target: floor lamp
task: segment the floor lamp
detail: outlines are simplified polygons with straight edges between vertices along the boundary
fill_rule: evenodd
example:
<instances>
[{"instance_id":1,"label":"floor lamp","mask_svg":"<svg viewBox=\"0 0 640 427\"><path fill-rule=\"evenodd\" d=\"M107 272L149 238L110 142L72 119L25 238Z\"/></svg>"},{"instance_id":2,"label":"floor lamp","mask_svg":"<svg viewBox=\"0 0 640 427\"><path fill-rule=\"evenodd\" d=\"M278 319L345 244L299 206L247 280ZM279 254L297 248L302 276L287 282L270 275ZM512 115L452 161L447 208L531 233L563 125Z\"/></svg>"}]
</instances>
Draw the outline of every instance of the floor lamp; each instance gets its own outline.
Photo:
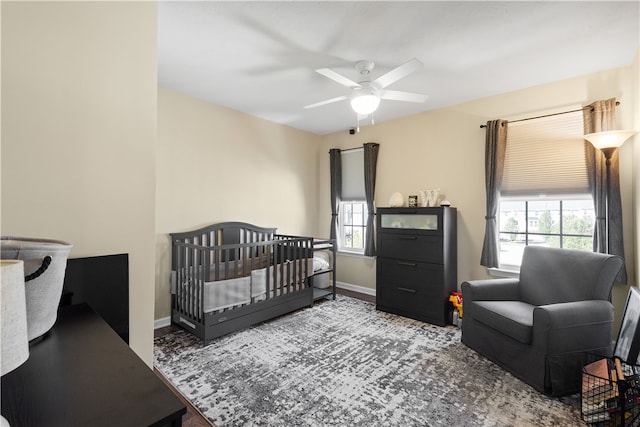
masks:
<instances>
[{"instance_id":1,"label":"floor lamp","mask_svg":"<svg viewBox=\"0 0 640 427\"><path fill-rule=\"evenodd\" d=\"M620 147L627 139L636 133L636 131L620 130L612 131L598 132L584 135L584 139L588 140L593 146L601 151L605 157L606 161L606 180L605 219L606 223L605 234L605 245L606 253L609 253L609 204L610 182L610 172L611 158L616 149Z\"/></svg>"}]
</instances>

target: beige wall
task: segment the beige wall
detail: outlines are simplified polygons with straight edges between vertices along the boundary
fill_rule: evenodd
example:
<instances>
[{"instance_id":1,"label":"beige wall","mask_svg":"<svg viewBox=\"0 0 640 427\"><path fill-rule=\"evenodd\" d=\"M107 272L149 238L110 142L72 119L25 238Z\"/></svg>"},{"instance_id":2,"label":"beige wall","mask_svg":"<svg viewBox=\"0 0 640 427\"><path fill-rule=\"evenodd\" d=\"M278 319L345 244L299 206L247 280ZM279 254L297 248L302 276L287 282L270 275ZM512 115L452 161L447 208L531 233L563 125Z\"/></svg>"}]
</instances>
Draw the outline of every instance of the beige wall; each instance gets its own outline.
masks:
<instances>
[{"instance_id":1,"label":"beige wall","mask_svg":"<svg viewBox=\"0 0 640 427\"><path fill-rule=\"evenodd\" d=\"M620 323L629 286L639 286L640 264L640 145L640 135L636 135L625 142L621 150L621 163L623 152L625 156L624 162L631 165L631 184L629 190L632 196L631 200L625 208L624 215L628 215L630 209L632 214L625 218L624 224L625 230L632 229L631 233L625 233L625 254L627 258L627 267L629 273L629 265L632 264L635 277L630 274L627 286L618 285L614 286L613 302L616 307L620 307L616 312L616 324ZM640 47L630 68L631 80L631 93L636 95L630 99L630 110L631 114L627 124L619 129L634 129L640 131ZM632 250L628 251L630 246Z\"/></svg>"},{"instance_id":2,"label":"beige wall","mask_svg":"<svg viewBox=\"0 0 640 427\"><path fill-rule=\"evenodd\" d=\"M185 231L221 221L243 221L262 226L277 227L279 233L315 236L318 222L316 204L317 182L315 146L319 144L320 137L195 99L160 87L158 105L157 193L156 224L156 288L155 317L160 319L170 315L169 275L170 269L170 245L168 233Z\"/></svg>"},{"instance_id":3,"label":"beige wall","mask_svg":"<svg viewBox=\"0 0 640 427\"><path fill-rule=\"evenodd\" d=\"M151 2L2 2L2 206L1 233L7 235L60 239L73 243L72 257L127 252L130 258L130 345L149 366L152 362L154 281L156 94L156 4Z\"/></svg>"},{"instance_id":4,"label":"beige wall","mask_svg":"<svg viewBox=\"0 0 640 427\"><path fill-rule=\"evenodd\" d=\"M485 131L478 126L489 120L498 118L513 119L535 115L543 111L562 111L568 108L585 105L595 100L615 97L622 103L618 108L618 123L621 129L633 127L633 110L638 101L637 84L637 65L580 77L428 112L397 120L361 127L360 133L351 136L346 131L324 136L318 152L320 230L328 230L330 217L328 159L327 151L331 148L347 148L361 145L365 142L377 142L381 144L379 155L376 194L376 206L387 206L392 193L398 191L404 195L415 194L422 189L439 188L458 210L458 283L470 279L488 277L486 269L479 264L484 230L485 201L484 178L484 149ZM634 263L634 242L632 156L636 143L629 141L621 149L621 178L623 190L624 224L628 271L631 283L636 283ZM337 280L369 288L375 288L375 262L371 259L340 256ZM617 292L626 294L626 289Z\"/></svg>"}]
</instances>

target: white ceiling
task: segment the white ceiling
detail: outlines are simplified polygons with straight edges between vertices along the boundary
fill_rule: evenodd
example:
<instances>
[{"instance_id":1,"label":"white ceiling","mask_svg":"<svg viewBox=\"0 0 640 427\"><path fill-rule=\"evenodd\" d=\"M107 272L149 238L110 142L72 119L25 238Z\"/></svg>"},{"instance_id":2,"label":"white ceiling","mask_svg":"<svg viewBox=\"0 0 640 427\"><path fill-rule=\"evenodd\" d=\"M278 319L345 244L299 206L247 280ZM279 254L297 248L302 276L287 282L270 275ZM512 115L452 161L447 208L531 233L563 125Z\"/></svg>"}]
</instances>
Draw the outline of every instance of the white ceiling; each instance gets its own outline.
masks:
<instances>
[{"instance_id":1,"label":"white ceiling","mask_svg":"<svg viewBox=\"0 0 640 427\"><path fill-rule=\"evenodd\" d=\"M356 116L346 101L304 110L305 105L348 94L350 90L315 72L319 68L330 68L358 82L354 62L369 58L376 63L373 79L414 57L424 62L424 67L387 88L422 93L430 96L424 104L384 100L373 118L379 122L537 85L631 64L640 42L640 1L615 2L550 1L528 2L447 1L375 2L314 1L256 2L226 1L160 1L158 5L158 85L213 103L316 134L324 134L356 127Z\"/></svg>"}]
</instances>

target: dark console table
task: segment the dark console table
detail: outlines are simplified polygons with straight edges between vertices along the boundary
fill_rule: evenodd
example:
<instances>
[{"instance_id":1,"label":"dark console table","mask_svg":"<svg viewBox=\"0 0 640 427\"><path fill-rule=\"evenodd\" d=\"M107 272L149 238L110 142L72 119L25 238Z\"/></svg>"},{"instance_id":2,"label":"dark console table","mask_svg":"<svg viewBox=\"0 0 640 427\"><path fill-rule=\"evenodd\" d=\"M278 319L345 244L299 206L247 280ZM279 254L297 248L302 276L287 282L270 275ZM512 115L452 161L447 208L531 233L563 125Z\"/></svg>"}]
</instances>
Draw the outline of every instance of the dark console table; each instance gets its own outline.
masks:
<instances>
[{"instance_id":1,"label":"dark console table","mask_svg":"<svg viewBox=\"0 0 640 427\"><path fill-rule=\"evenodd\" d=\"M29 359L24 364L1 378L1 413L12 426L89 426L93 427L106 426L132 427L151 426L182 426L182 415L186 413L185 406L152 371L101 318L87 304L62 308L55 326L42 340L31 346Z\"/></svg>"}]
</instances>

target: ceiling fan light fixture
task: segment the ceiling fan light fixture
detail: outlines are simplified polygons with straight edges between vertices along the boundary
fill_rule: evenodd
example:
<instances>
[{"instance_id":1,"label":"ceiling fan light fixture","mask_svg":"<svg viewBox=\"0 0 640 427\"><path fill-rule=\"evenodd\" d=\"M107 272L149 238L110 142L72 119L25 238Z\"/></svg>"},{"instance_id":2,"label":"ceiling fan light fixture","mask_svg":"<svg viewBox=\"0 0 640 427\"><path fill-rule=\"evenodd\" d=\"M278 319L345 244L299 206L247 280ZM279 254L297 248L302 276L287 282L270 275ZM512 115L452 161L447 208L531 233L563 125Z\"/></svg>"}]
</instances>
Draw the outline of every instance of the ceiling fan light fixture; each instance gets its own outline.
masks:
<instances>
[{"instance_id":1,"label":"ceiling fan light fixture","mask_svg":"<svg viewBox=\"0 0 640 427\"><path fill-rule=\"evenodd\" d=\"M344 100L349 99L352 109L358 114L358 118L368 116L377 110L382 99L420 103L424 103L428 96L422 94L385 89L386 87L415 71L424 65L418 59L414 58L373 80L369 80L375 65L371 60L360 61L355 64L355 68L363 81L356 82L328 68L315 69L315 71L341 85L350 89L349 95L340 96L305 106L305 109L313 108Z\"/></svg>"},{"instance_id":2,"label":"ceiling fan light fixture","mask_svg":"<svg viewBox=\"0 0 640 427\"><path fill-rule=\"evenodd\" d=\"M351 105L354 111L362 115L368 115L376 111L378 107L380 102L380 98L374 95L360 95L351 99Z\"/></svg>"},{"instance_id":3,"label":"ceiling fan light fixture","mask_svg":"<svg viewBox=\"0 0 640 427\"><path fill-rule=\"evenodd\" d=\"M353 110L359 114L364 115L368 115L376 111L380 103L380 97L377 90L370 84L363 83L360 87L353 90L351 95L350 102Z\"/></svg>"}]
</instances>

